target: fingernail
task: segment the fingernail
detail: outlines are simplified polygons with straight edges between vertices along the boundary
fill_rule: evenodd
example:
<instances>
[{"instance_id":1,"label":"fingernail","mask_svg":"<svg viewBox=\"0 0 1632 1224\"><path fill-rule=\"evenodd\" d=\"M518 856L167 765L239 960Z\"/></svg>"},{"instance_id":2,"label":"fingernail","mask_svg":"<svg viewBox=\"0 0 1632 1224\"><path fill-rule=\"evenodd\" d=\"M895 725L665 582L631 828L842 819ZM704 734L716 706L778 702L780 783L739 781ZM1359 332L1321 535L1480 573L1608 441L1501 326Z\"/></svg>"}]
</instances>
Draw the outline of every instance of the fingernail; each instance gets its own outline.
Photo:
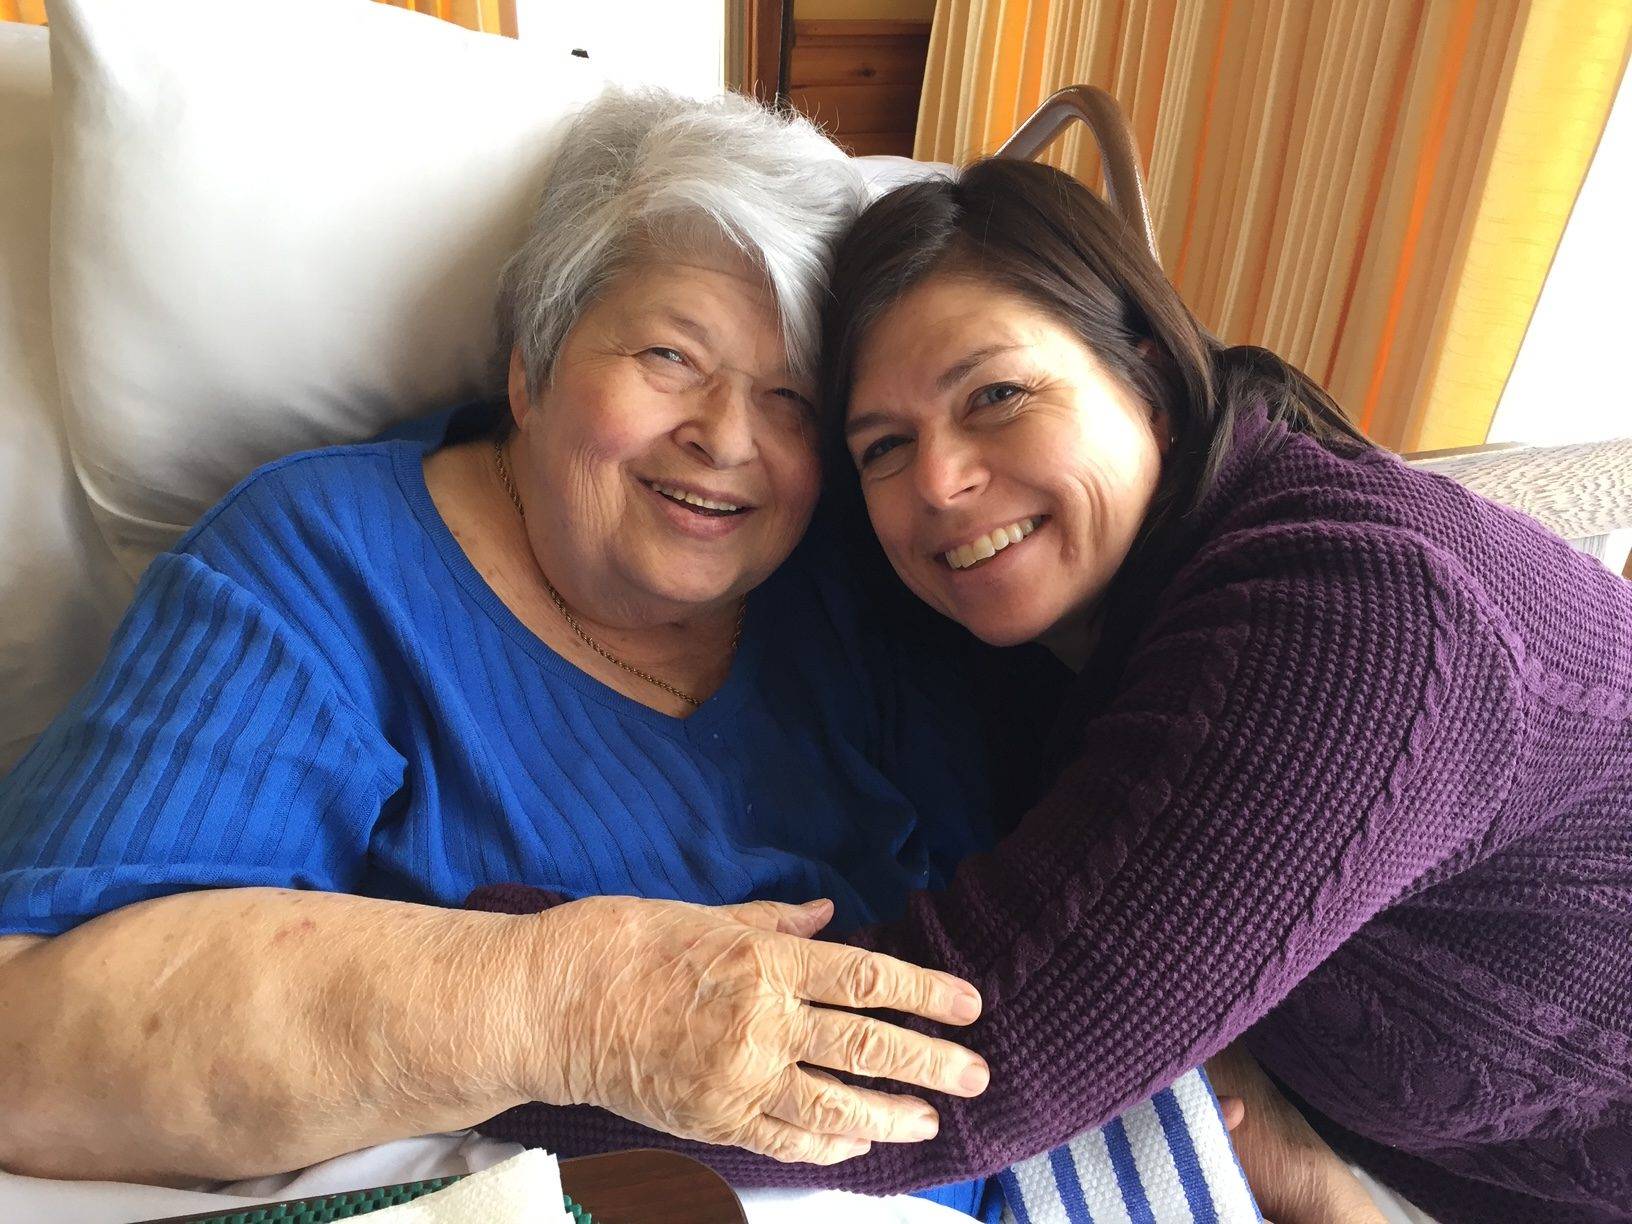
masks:
<instances>
[{"instance_id":1,"label":"fingernail","mask_svg":"<svg viewBox=\"0 0 1632 1224\"><path fill-rule=\"evenodd\" d=\"M939 1126L938 1114L933 1111L929 1111L914 1118L909 1132L912 1139L919 1140L926 1140L934 1137L938 1134Z\"/></svg>"},{"instance_id":2,"label":"fingernail","mask_svg":"<svg viewBox=\"0 0 1632 1224\"><path fill-rule=\"evenodd\" d=\"M989 1084L990 1076L989 1067L983 1062L977 1062L969 1065L963 1073L960 1079L960 1086L967 1092L971 1094L978 1094L984 1091Z\"/></svg>"},{"instance_id":3,"label":"fingernail","mask_svg":"<svg viewBox=\"0 0 1632 1224\"><path fill-rule=\"evenodd\" d=\"M803 903L802 908L814 912L819 912L828 908L832 903L827 899L817 899Z\"/></svg>"},{"instance_id":4,"label":"fingernail","mask_svg":"<svg viewBox=\"0 0 1632 1224\"><path fill-rule=\"evenodd\" d=\"M952 1014L955 1019L966 1022L975 1020L980 1015L982 1008L982 1002L979 996L971 993L960 993L954 1000L952 1006Z\"/></svg>"},{"instance_id":5,"label":"fingernail","mask_svg":"<svg viewBox=\"0 0 1632 1224\"><path fill-rule=\"evenodd\" d=\"M851 1146L850 1158L858 1157L867 1154L870 1150L871 1145L870 1141L858 1141Z\"/></svg>"}]
</instances>

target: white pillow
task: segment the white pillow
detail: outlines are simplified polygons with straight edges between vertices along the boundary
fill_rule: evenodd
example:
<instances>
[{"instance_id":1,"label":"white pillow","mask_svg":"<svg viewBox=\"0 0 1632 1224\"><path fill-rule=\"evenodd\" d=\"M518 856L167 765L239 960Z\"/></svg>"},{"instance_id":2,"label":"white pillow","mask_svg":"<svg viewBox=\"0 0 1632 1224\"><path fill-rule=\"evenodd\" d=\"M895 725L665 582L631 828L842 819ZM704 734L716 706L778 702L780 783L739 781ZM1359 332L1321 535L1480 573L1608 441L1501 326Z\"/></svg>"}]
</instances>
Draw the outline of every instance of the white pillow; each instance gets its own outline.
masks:
<instances>
[{"instance_id":1,"label":"white pillow","mask_svg":"<svg viewBox=\"0 0 1632 1224\"><path fill-rule=\"evenodd\" d=\"M0 774L4 773L94 669L131 587L98 533L74 476L59 408L50 327L48 244L50 205L50 79L46 30L0 22Z\"/></svg>"},{"instance_id":2,"label":"white pillow","mask_svg":"<svg viewBox=\"0 0 1632 1224\"><path fill-rule=\"evenodd\" d=\"M894 188L933 177L952 178L956 176L957 170L951 163L918 161L896 155L872 155L853 159L865 182L871 199L876 199Z\"/></svg>"},{"instance_id":3,"label":"white pillow","mask_svg":"<svg viewBox=\"0 0 1632 1224\"><path fill-rule=\"evenodd\" d=\"M51 246L52 314L61 391L78 473L106 541L132 576L246 472L265 460L305 447L365 437L396 421L475 395L488 386L498 268L522 236L552 137L563 119L599 90L602 81L588 62L365 0L62 0L51 7L56 149Z\"/></svg>"}]
</instances>

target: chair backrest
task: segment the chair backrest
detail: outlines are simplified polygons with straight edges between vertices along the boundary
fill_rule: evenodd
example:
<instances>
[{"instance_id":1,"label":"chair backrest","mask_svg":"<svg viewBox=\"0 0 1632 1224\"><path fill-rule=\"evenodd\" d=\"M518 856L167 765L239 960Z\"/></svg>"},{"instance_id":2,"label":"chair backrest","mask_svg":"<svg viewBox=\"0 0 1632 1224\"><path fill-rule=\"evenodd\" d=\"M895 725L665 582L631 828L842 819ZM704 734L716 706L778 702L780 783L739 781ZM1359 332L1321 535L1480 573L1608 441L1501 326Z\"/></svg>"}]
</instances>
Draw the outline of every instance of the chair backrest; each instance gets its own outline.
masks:
<instances>
[{"instance_id":1,"label":"chair backrest","mask_svg":"<svg viewBox=\"0 0 1632 1224\"><path fill-rule=\"evenodd\" d=\"M90 677L132 589L98 530L72 464L57 389L48 274L51 188L51 75L46 31L35 26L0 24L0 775L67 698Z\"/></svg>"},{"instance_id":2,"label":"chair backrest","mask_svg":"<svg viewBox=\"0 0 1632 1224\"><path fill-rule=\"evenodd\" d=\"M1159 266L1160 258L1136 145L1125 115L1109 93L1095 86L1073 85L1054 92L997 151L994 156L1030 160L1047 147L1073 120L1088 124L1098 144L1105 176L1107 201L1122 215L1136 235L1140 236Z\"/></svg>"}]
</instances>

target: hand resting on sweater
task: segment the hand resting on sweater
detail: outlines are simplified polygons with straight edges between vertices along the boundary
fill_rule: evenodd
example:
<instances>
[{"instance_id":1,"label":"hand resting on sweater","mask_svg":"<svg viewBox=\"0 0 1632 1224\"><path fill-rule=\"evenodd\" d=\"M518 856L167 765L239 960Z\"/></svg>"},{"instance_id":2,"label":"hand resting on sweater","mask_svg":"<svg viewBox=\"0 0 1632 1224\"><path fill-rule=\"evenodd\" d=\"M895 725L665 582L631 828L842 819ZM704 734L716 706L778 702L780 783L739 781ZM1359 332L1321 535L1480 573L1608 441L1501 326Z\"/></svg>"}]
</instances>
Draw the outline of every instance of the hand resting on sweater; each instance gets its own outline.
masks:
<instances>
[{"instance_id":1,"label":"hand resting on sweater","mask_svg":"<svg viewBox=\"0 0 1632 1224\"><path fill-rule=\"evenodd\" d=\"M720 907L623 897L590 897L552 906L545 956L575 1022L541 1026L541 1039L559 1042L545 1060L551 1080L538 1095L557 1104L588 1103L679 1137L741 1147L779 1160L829 1164L865 1153L874 1141L909 1142L932 1138L940 1125L934 1108L912 1097L847 1085L815 1068L828 1068L967 1097L984 1091L990 1076L982 1059L958 1045L837 1008L885 1008L959 1026L978 1018L981 999L966 982L855 948L810 940L833 914L830 901L794 906L763 901Z\"/></svg>"}]
</instances>

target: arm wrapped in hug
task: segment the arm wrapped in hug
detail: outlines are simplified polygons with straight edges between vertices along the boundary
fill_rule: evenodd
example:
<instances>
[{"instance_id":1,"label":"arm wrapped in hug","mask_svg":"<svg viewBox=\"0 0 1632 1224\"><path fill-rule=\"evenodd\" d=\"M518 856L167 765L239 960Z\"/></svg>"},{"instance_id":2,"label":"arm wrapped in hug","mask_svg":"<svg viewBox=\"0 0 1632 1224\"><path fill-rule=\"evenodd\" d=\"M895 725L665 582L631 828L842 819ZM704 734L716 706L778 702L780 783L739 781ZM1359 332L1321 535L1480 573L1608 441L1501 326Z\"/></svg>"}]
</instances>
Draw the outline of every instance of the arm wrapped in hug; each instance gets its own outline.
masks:
<instances>
[{"instance_id":1,"label":"arm wrapped in hug","mask_svg":"<svg viewBox=\"0 0 1632 1224\"><path fill-rule=\"evenodd\" d=\"M882 1145L834 1170L784 1165L728 1149L689 1148L738 1184L837 1185L886 1194L991 1173L1055 1147L1144 1101L1241 1035L1358 929L1444 862L1481 843L1502 801L1518 728L1489 711L1516 710L1514 665L1458 574L1407 534L1273 526L1226 535L1207 546L1167 588L1110 704L1081 728L1080 751L1047 795L994 852L969 860L946 891L916 894L904 919L857 932L849 941L970 980L986 1000L982 1019L954 1035L990 1062L992 1086L977 1099L930 1096L942 1119L939 1136L922 1144ZM667 1142L599 1110L521 1108L488 1125L492 1132L546 1143L564 1154Z\"/></svg>"}]
</instances>

